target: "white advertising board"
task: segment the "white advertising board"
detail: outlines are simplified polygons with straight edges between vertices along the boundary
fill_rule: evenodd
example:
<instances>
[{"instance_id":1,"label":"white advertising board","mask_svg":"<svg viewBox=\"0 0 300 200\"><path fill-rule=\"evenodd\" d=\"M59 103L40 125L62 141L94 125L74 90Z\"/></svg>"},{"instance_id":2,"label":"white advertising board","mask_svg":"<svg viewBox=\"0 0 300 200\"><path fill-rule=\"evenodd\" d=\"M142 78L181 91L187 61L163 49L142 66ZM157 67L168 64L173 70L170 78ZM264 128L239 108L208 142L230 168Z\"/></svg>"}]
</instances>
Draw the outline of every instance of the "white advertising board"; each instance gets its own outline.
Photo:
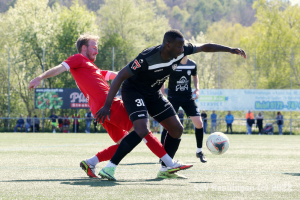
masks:
<instances>
[{"instance_id":1,"label":"white advertising board","mask_svg":"<svg viewBox=\"0 0 300 200\"><path fill-rule=\"evenodd\" d=\"M266 90L236 89L204 89L199 91L199 97L196 102L200 110L204 110L243 111L251 110L252 111L300 111L300 90Z\"/></svg>"}]
</instances>

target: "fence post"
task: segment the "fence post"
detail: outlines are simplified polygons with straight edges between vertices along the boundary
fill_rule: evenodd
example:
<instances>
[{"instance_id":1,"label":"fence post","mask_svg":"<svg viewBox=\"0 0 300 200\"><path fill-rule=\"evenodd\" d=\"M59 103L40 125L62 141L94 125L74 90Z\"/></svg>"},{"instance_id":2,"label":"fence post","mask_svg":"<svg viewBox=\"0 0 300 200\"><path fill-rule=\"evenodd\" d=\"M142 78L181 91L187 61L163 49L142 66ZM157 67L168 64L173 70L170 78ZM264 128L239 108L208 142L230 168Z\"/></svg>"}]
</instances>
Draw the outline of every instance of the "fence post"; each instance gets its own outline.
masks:
<instances>
[{"instance_id":1,"label":"fence post","mask_svg":"<svg viewBox=\"0 0 300 200\"><path fill-rule=\"evenodd\" d=\"M112 71L114 71L114 46L112 49Z\"/></svg>"},{"instance_id":2,"label":"fence post","mask_svg":"<svg viewBox=\"0 0 300 200\"><path fill-rule=\"evenodd\" d=\"M219 51L218 56L219 57L218 64L218 89L220 89L220 53ZM219 127L220 123L219 120L217 120L216 133L219 129ZM218 119L220 112L218 109L217 119Z\"/></svg>"},{"instance_id":3,"label":"fence post","mask_svg":"<svg viewBox=\"0 0 300 200\"><path fill-rule=\"evenodd\" d=\"M43 57L42 66L43 72L44 74L44 70L45 56L45 46L43 49ZM42 111L42 119L43 117L42 125L42 129L44 133L44 121L45 123L44 114L44 108ZM42 87L44 88L44 81L43 79Z\"/></svg>"},{"instance_id":4,"label":"fence post","mask_svg":"<svg viewBox=\"0 0 300 200\"><path fill-rule=\"evenodd\" d=\"M291 85L291 91L293 87L292 83L293 69L293 48L291 48L291 75L290 79ZM290 135L292 135L292 111L290 111Z\"/></svg>"},{"instance_id":5,"label":"fence post","mask_svg":"<svg viewBox=\"0 0 300 200\"><path fill-rule=\"evenodd\" d=\"M33 117L33 124L32 125L33 129L33 133L35 133L35 117Z\"/></svg>"},{"instance_id":6,"label":"fence post","mask_svg":"<svg viewBox=\"0 0 300 200\"><path fill-rule=\"evenodd\" d=\"M10 78L9 80L10 74L10 48L8 48L8 116L7 114L8 120L7 118L8 126L8 133L9 131L9 121L10 107Z\"/></svg>"},{"instance_id":7,"label":"fence post","mask_svg":"<svg viewBox=\"0 0 300 200\"><path fill-rule=\"evenodd\" d=\"M254 60L255 58L254 65L254 89L256 89L256 63L257 57L256 59L257 54L256 53L256 49L255 52L255 56Z\"/></svg>"}]
</instances>

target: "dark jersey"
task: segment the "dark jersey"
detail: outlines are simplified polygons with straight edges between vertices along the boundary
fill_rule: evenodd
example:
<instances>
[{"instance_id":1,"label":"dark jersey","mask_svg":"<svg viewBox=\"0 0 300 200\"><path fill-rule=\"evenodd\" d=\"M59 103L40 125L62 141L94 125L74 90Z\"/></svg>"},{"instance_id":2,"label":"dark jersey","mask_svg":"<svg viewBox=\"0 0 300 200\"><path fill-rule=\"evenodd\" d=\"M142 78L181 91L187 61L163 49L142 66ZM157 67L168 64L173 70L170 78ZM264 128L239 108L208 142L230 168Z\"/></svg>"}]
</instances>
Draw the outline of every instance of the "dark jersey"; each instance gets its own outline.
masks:
<instances>
[{"instance_id":1,"label":"dark jersey","mask_svg":"<svg viewBox=\"0 0 300 200\"><path fill-rule=\"evenodd\" d=\"M160 54L160 49L161 45L155 46L147 49L142 52L132 61L126 66L127 70L132 76L124 82L122 90L124 91L132 89L135 89L141 93L147 98L152 98L154 94L158 92L165 81L170 75L178 66L181 60L184 56L196 53L196 47L190 43L184 44L184 52L179 56L169 61L164 61Z\"/></svg>"},{"instance_id":2,"label":"dark jersey","mask_svg":"<svg viewBox=\"0 0 300 200\"><path fill-rule=\"evenodd\" d=\"M186 64L182 64L180 63L176 70L170 75L169 80L168 91L168 95L174 96L176 95L180 95L180 96L184 95L190 97L191 97L192 93L191 86L191 76L196 76L197 74L197 67L196 63L192 60L188 59L187 63Z\"/></svg>"},{"instance_id":3,"label":"dark jersey","mask_svg":"<svg viewBox=\"0 0 300 200\"><path fill-rule=\"evenodd\" d=\"M52 114L52 115L49 116L50 119L52 119L52 122L56 122L56 120L58 117L57 116Z\"/></svg>"}]
</instances>

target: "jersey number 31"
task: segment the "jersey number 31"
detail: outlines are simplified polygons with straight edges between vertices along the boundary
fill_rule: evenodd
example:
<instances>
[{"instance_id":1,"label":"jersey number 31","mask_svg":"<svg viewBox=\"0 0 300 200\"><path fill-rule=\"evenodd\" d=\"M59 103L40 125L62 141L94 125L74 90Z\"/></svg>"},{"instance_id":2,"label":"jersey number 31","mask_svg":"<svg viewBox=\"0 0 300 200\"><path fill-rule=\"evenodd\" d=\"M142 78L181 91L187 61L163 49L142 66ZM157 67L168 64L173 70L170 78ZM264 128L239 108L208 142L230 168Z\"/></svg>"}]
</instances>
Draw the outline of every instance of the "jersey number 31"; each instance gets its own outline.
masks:
<instances>
[{"instance_id":1,"label":"jersey number 31","mask_svg":"<svg viewBox=\"0 0 300 200\"><path fill-rule=\"evenodd\" d=\"M143 101L143 99L136 99L135 102L136 102L138 107L142 106L146 106L145 105Z\"/></svg>"}]
</instances>

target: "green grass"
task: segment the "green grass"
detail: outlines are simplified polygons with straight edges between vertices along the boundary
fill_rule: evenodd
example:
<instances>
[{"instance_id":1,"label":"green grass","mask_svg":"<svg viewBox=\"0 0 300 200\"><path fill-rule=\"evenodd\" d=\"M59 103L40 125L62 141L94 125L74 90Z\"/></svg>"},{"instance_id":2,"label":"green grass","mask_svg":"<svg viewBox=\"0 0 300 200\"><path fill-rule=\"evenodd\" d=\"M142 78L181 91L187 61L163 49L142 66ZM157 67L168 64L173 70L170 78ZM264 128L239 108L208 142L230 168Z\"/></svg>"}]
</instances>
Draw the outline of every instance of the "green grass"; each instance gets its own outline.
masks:
<instances>
[{"instance_id":1,"label":"green grass","mask_svg":"<svg viewBox=\"0 0 300 200\"><path fill-rule=\"evenodd\" d=\"M117 183L105 180L89 179L79 166L79 161L92 156L99 151L114 143L107 134L49 134L1 133L0 138L0 158L1 162L0 189L0 199L300 199L300 136L287 136L229 135L230 143L230 148L224 155L218 156L209 153L205 146L204 151L209 162L202 164L195 156L195 135L183 135L181 144L175 158L194 165L194 167L181 173L189 178L185 180L160 180L155 178L159 169L158 158L153 155L143 142L122 160L116 171ZM97 165L97 172L108 163L104 162Z\"/></svg>"}]
</instances>

